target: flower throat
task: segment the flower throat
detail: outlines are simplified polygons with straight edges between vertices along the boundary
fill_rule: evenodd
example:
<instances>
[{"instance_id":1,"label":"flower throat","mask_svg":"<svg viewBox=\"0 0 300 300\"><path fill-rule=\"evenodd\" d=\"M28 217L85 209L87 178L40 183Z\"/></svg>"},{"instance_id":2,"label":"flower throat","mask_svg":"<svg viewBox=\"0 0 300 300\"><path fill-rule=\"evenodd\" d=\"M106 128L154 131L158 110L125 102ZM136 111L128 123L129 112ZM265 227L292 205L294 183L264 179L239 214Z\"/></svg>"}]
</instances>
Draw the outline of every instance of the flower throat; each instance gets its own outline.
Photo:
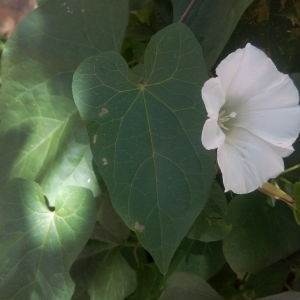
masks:
<instances>
[{"instance_id":1,"label":"flower throat","mask_svg":"<svg viewBox=\"0 0 300 300\"><path fill-rule=\"evenodd\" d=\"M236 112L231 112L228 114L225 109L221 109L220 114L219 112L218 123L219 127L223 129L224 130L228 131L229 129L228 122L235 118L236 118L237 114Z\"/></svg>"}]
</instances>

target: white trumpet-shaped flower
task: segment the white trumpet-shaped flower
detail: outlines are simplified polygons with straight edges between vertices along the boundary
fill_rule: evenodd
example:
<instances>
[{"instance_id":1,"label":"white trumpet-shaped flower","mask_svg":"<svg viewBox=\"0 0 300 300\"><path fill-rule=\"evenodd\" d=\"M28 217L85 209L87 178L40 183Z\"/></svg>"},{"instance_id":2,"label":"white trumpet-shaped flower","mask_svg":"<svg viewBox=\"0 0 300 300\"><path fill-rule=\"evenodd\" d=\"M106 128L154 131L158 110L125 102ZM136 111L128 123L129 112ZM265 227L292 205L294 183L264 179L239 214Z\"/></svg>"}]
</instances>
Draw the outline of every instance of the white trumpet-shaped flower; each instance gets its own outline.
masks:
<instances>
[{"instance_id":1,"label":"white trumpet-shaped flower","mask_svg":"<svg viewBox=\"0 0 300 300\"><path fill-rule=\"evenodd\" d=\"M241 194L250 192L258 188L268 180L277 176L284 170L283 158L291 154L294 150L292 145L298 136L300 129L300 111L298 91L289 76L279 72L271 60L260 50L248 43L245 48L239 49L227 56L218 66L216 70L217 77L207 80L202 89L202 97L209 117L204 124L202 135L202 143L206 149L217 149L217 161L222 173L225 190Z\"/></svg>"}]
</instances>

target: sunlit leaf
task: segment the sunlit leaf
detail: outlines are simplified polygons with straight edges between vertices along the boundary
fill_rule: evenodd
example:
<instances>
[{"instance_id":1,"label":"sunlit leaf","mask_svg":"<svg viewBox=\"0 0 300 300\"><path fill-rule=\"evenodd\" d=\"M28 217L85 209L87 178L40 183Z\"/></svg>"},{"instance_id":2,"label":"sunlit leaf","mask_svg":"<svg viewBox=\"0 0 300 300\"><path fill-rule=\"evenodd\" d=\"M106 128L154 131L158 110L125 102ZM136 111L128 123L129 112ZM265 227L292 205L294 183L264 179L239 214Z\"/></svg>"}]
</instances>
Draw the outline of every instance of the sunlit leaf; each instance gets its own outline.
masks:
<instances>
[{"instance_id":1,"label":"sunlit leaf","mask_svg":"<svg viewBox=\"0 0 300 300\"><path fill-rule=\"evenodd\" d=\"M0 201L0 227L2 231L0 239L0 259L1 263L0 274L0 294L2 299L70 299L74 289L74 285L69 275L69 269L89 237L96 221L96 206L91 192L86 189L75 187L68 187L57 195L55 208L49 207L40 187L35 183L21 179L14 179L1 194Z\"/></svg>"},{"instance_id":2,"label":"sunlit leaf","mask_svg":"<svg viewBox=\"0 0 300 300\"><path fill-rule=\"evenodd\" d=\"M88 239L95 224L97 210L91 198L99 193L98 183L92 168L92 159L87 132L74 104L71 89L73 71L83 59L102 50L119 50L127 21L127 1L109 0L102 1L90 0L85 1L73 0L51 0L35 11L19 25L15 32L5 45L1 63L2 83L0 101L1 124L0 129L0 165L1 231L0 235L1 271L1 281L0 298L9 299L69 299L73 290L73 284L68 274L69 268ZM15 190L5 191L6 183L17 176L41 184L29 183L18 183ZM55 212L50 212L45 203L44 194L50 206L55 208Z\"/></svg>"},{"instance_id":3,"label":"sunlit leaf","mask_svg":"<svg viewBox=\"0 0 300 300\"><path fill-rule=\"evenodd\" d=\"M87 187L97 194L98 186L91 165L91 155L85 128L78 116L71 92L71 83L73 72L80 62L89 55L95 54L102 50L119 50L127 21L127 6L126 1L104 1L54 0L48 2L40 8L33 12L18 28L14 34L5 45L2 62L2 81L0 109L1 115L0 141L1 145L0 154L0 183L15 177L21 177L38 181L42 186L50 202L53 203L56 193L65 186L72 185Z\"/></svg>"}]
</instances>

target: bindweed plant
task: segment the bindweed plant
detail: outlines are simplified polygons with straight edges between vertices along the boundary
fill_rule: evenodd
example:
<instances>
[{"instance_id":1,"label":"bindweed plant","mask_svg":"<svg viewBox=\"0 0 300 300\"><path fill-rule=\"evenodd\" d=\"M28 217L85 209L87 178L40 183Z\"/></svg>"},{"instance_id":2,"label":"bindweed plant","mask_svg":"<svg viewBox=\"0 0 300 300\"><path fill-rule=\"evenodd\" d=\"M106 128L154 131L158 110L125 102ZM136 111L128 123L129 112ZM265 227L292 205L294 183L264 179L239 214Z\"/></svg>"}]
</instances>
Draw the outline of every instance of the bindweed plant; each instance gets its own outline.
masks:
<instances>
[{"instance_id":1,"label":"bindweed plant","mask_svg":"<svg viewBox=\"0 0 300 300\"><path fill-rule=\"evenodd\" d=\"M0 299L82 299L127 300L210 299L298 299L300 295L300 193L299 152L300 112L298 88L300 84L299 36L300 8L297 1L209 0L131 0L46 0L23 21L5 44L1 59L0 144Z\"/></svg>"}]
</instances>

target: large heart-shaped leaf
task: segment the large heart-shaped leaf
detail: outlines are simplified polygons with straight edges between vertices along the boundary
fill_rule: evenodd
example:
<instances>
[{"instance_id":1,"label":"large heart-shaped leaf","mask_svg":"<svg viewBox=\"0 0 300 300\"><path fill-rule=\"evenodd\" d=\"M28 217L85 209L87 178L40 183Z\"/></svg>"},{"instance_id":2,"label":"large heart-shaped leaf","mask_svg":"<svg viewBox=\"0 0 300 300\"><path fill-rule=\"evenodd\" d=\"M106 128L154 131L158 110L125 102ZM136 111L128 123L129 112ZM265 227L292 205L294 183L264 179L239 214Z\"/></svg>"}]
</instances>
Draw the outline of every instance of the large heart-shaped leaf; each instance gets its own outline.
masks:
<instances>
[{"instance_id":1,"label":"large heart-shaped leaf","mask_svg":"<svg viewBox=\"0 0 300 300\"><path fill-rule=\"evenodd\" d=\"M130 71L122 57L116 53L110 52L88 59L82 63L75 73L73 84L75 101L83 118L90 121L95 121L97 127L92 144L95 161L108 187L113 204L129 227L137 232L141 242L152 255L162 271L166 272L171 258L180 242L203 207L207 199L212 179L213 165L211 158L201 145L200 138L202 128L206 115L201 99L201 87L207 76L200 46L190 30L183 24L175 24L167 27L155 35L146 49L144 70L141 78Z\"/></svg>"},{"instance_id":2,"label":"large heart-shaped leaf","mask_svg":"<svg viewBox=\"0 0 300 300\"><path fill-rule=\"evenodd\" d=\"M69 269L90 235L94 226L96 215L95 211L96 207L92 193L86 189L75 187L67 187L57 196L55 209L49 207L40 187L35 183L21 179L14 179L1 194L0 201L0 226L1 230L0 245L0 259L1 263L0 274L0 299L70 299L73 293L74 285L69 275Z\"/></svg>"},{"instance_id":3,"label":"large heart-shaped leaf","mask_svg":"<svg viewBox=\"0 0 300 300\"><path fill-rule=\"evenodd\" d=\"M203 47L203 51L205 60L209 69L214 65L218 57L225 46L245 9L254 1L252 0L225 0L227 1L219 0L202 0L200 1L195 1L190 13L186 15L184 22L191 28ZM173 19L176 23L180 18L185 16L185 13L193 1L189 0L172 0L173 8Z\"/></svg>"}]
</instances>

